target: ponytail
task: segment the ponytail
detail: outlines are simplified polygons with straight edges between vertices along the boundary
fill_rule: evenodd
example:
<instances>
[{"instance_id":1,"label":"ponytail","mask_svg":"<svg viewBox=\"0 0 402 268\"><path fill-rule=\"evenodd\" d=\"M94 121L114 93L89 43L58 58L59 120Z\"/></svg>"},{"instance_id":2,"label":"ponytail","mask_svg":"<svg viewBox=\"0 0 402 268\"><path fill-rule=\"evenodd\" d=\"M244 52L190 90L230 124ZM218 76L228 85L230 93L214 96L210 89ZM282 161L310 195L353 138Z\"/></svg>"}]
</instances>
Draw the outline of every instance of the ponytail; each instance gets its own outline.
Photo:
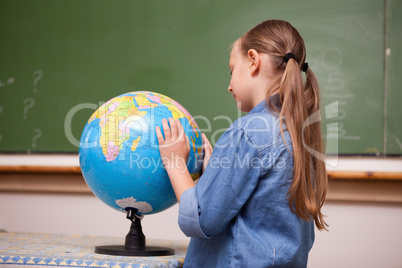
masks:
<instances>
[{"instance_id":1,"label":"ponytail","mask_svg":"<svg viewBox=\"0 0 402 268\"><path fill-rule=\"evenodd\" d=\"M294 167L294 177L290 188L288 192L289 198L289 205L295 213L299 215L302 219L309 220L311 216L315 221L316 225L319 230L326 229L327 225L324 220L321 212L321 208L325 200L327 185L327 176L324 162L311 155L307 148L322 154L323 151L320 122L304 126L304 124L309 118L313 114L320 111L319 102L319 90L317 81L311 69L306 69L306 81L303 86L300 67L295 59L290 59L287 63L281 80L279 92L282 103L282 108L280 113L280 117L285 119L286 127L292 139ZM281 121L280 129L283 137L283 126Z\"/></svg>"},{"instance_id":2,"label":"ponytail","mask_svg":"<svg viewBox=\"0 0 402 268\"><path fill-rule=\"evenodd\" d=\"M322 155L324 151L322 142L320 121L309 124L307 123L314 114L320 112L320 100L318 83L314 74L305 62L305 51L304 42L297 30L286 21L276 20L269 20L261 23L245 34L240 40L240 48L246 54L249 49L255 49L260 53L266 53L272 55L276 71L283 74L272 86L267 93L268 106L280 119L280 132L284 139L284 131L289 132L292 141L294 168L294 178L288 191L289 205L293 212L306 221L314 219L316 225L319 230L326 229L327 225L321 212L321 208L325 200L328 181L325 164L322 160L311 154L312 151ZM277 110L274 104L269 102L269 97L278 93L282 109ZM306 75L305 82L302 76L302 68ZM287 126L285 130L283 123Z\"/></svg>"}]
</instances>

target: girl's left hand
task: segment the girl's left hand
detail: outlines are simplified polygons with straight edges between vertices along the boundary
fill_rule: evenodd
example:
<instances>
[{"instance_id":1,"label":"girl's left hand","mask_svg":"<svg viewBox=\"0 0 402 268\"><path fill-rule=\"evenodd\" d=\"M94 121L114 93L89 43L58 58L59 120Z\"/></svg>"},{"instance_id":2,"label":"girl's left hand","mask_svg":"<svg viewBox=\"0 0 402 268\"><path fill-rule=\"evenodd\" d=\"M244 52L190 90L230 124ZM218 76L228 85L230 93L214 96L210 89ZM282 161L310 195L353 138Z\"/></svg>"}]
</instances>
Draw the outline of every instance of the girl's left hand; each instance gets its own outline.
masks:
<instances>
[{"instance_id":1,"label":"girl's left hand","mask_svg":"<svg viewBox=\"0 0 402 268\"><path fill-rule=\"evenodd\" d=\"M170 129L166 119L162 119L162 124L165 138L163 138L160 127L156 125L156 134L158 139L159 145L159 150L161 155L162 161L166 169L173 169L178 168L183 171L186 167L186 165L189 155L190 151L190 147L189 140L184 131L183 127L181 123L178 119L169 118Z\"/></svg>"}]
</instances>

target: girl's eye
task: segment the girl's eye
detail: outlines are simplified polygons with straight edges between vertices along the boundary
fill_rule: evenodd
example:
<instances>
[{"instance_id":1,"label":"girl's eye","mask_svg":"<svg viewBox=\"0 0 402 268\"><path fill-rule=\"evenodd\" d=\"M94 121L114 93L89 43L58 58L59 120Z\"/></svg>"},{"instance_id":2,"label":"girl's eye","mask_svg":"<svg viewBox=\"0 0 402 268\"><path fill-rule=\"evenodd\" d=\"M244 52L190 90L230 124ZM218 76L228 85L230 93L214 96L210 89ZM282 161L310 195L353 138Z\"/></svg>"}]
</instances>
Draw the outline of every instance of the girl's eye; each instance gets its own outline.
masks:
<instances>
[{"instance_id":1,"label":"girl's eye","mask_svg":"<svg viewBox=\"0 0 402 268\"><path fill-rule=\"evenodd\" d=\"M230 75L232 75L233 71L232 69L230 72Z\"/></svg>"}]
</instances>

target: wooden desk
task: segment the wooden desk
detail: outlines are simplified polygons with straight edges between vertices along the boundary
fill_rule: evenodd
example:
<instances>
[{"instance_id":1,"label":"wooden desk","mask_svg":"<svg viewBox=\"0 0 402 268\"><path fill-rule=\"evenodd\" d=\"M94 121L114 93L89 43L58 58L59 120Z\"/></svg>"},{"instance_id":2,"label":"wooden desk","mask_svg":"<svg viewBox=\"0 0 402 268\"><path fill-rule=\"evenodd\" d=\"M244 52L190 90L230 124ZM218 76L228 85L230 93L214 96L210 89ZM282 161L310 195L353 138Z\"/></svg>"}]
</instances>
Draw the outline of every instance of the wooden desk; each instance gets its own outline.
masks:
<instances>
[{"instance_id":1,"label":"wooden desk","mask_svg":"<svg viewBox=\"0 0 402 268\"><path fill-rule=\"evenodd\" d=\"M0 266L9 267L21 267L21 265L32 267L101 267L125 268L156 267L182 267L187 249L188 241L156 240L147 240L147 245L171 247L175 249L176 255L171 256L149 257L128 257L104 255L94 253L94 246L101 245L124 244L124 237L120 238L92 236L80 236L48 234L24 233L12 233L4 232L0 234Z\"/></svg>"}]
</instances>

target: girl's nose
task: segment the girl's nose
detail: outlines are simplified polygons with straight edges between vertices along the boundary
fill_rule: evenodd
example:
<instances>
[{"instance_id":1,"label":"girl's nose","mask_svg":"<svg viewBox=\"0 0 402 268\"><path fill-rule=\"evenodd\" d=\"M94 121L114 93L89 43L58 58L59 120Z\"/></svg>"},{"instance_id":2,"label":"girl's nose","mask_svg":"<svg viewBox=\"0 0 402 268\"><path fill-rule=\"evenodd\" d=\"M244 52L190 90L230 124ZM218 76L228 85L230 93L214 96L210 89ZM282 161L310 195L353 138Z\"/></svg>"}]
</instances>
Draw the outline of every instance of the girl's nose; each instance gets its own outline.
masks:
<instances>
[{"instance_id":1,"label":"girl's nose","mask_svg":"<svg viewBox=\"0 0 402 268\"><path fill-rule=\"evenodd\" d=\"M232 89L230 84L229 83L228 90L230 92L232 92Z\"/></svg>"}]
</instances>

